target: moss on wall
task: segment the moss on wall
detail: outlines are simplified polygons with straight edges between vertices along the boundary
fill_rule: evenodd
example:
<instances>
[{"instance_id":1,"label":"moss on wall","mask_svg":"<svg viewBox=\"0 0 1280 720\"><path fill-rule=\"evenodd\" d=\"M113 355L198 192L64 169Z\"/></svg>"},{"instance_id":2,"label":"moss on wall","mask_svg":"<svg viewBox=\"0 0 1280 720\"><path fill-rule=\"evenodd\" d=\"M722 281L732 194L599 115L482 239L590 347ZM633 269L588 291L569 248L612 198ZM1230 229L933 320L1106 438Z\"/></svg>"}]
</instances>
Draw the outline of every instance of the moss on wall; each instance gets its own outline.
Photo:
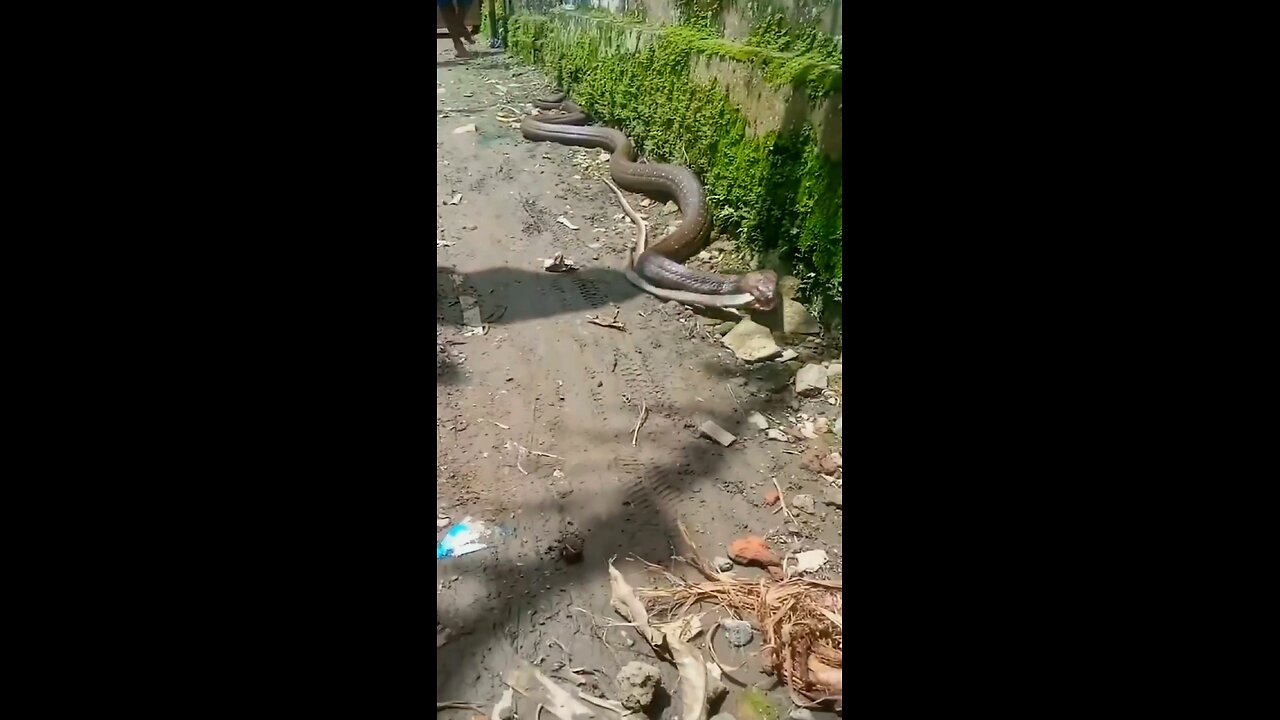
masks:
<instances>
[{"instance_id":1,"label":"moss on wall","mask_svg":"<svg viewBox=\"0 0 1280 720\"><path fill-rule=\"evenodd\" d=\"M509 51L526 61L543 66L563 88L600 123L623 129L647 157L686 164L704 181L715 228L737 236L741 246L756 253L778 255L803 282L804 297L818 305L842 299L842 165L823 154L810 124L801 123L787 132L752 133L741 109L733 104L721 88L692 80L689 63L695 54L708 54L760 65L769 83L788 84L800 92L814 88L814 68L826 69L826 56L778 55L766 49L728 42L691 26L654 27L614 17L598 18L572 13L514 16L510 21ZM837 64L835 81L820 73L819 93L839 87Z\"/></svg>"}]
</instances>

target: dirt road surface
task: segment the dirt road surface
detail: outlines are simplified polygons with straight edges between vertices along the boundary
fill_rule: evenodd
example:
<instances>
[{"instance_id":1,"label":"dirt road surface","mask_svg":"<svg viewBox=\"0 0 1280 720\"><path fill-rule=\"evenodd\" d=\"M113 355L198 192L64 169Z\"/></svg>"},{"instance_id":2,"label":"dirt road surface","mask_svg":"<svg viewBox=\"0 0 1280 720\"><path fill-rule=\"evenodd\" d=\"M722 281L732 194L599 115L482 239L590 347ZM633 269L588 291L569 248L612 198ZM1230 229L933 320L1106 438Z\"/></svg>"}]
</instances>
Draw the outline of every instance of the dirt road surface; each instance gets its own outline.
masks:
<instances>
[{"instance_id":1,"label":"dirt road surface","mask_svg":"<svg viewBox=\"0 0 1280 720\"><path fill-rule=\"evenodd\" d=\"M825 548L832 559L823 577L840 578L840 509L819 502L812 516L796 511L800 527L762 500L776 478L788 498L802 491L823 499L825 480L801 465L801 456L815 441L778 442L745 421L751 411L766 413L782 428L797 411L835 419L838 409L822 399L797 399L789 386L795 363L747 367L721 344L716 321L638 292L619 271L635 233L599 176L605 165L598 152L525 141L514 126L498 118L530 112L527 102L549 89L541 73L478 45L475 60L457 62L447 40L437 40L436 131L437 541L451 524L468 517L500 527L482 551L437 561L437 699L476 702L489 709L502 693L501 676L521 658L564 680L570 667L589 667L600 673L583 688L614 698L613 679L621 665L636 659L662 666L665 688L676 688L675 668L656 660L630 628L592 626L620 619L610 610L607 562L611 556L636 587L657 583L628 558L633 555L667 566L684 549L677 523L682 522L706 558L725 555L728 542L747 534L769 536L776 552ZM631 196L631 203L663 232L679 215ZM697 427L708 418L740 438L727 448L699 435ZM542 264L559 251L579 265L578 272L550 273ZM562 538L584 542L583 559L571 563L562 555ZM661 693L651 717L673 717L680 703ZM718 649L724 662L736 664L760 648ZM625 331L590 323L587 316L614 319ZM649 414L632 441L642 406ZM533 707L519 706L521 717L533 718ZM784 715L791 704L777 700Z\"/></svg>"}]
</instances>

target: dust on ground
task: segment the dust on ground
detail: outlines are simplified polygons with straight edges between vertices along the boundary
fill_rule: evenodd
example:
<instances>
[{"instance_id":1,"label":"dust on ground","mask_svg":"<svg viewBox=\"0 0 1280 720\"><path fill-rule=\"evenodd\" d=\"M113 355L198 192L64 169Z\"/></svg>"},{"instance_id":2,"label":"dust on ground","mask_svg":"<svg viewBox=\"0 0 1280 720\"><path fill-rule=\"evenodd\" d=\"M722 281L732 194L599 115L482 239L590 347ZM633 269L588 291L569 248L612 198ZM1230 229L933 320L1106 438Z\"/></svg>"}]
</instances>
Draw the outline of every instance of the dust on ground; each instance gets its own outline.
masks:
<instances>
[{"instance_id":1,"label":"dust on ground","mask_svg":"<svg viewBox=\"0 0 1280 720\"><path fill-rule=\"evenodd\" d=\"M675 668L658 661L631 628L599 628L599 618L620 619L610 610L607 562L612 556L636 588L656 583L630 556L669 566L683 548L676 522L681 521L706 557L723 556L730 541L748 534L768 537L777 555L823 548L831 559L822 576L840 578L840 509L821 501L831 490L827 481L801 464L803 453L834 436L779 442L746 421L757 410L785 427L798 411L835 420L839 410L822 398L796 398L790 384L798 361L746 366L721 344L716 320L641 293L620 272L635 232L600 176L601 152L525 141L510 119L529 111L528 101L550 89L541 73L478 44L472 61L457 62L447 39L436 40L437 390L437 541L450 524L469 517L501 527L486 550L437 561L437 699L493 705L505 689L500 678L521 658L569 684L566 666L592 668L600 674L583 688L616 699L612 678L632 659L661 666L665 688L676 688ZM775 478L788 499L805 492L819 499L812 515L791 507L800 525L763 501ZM629 196L636 209L651 218L659 235L679 217L660 205L642 206L640 196ZM708 418L739 437L727 448L700 435L697 428ZM578 272L549 273L542 267L557 251L576 262ZM800 359L834 360L839 351L808 342ZM661 693L650 717L673 717L680 702ZM760 648L719 648L721 660L738 665ZM589 314L610 320L616 313L626 332L588 322ZM565 540L582 542L582 559L566 558ZM776 706L786 713L785 691L777 690ZM648 417L632 439L643 406ZM767 577L762 570L739 568L739 572ZM767 691L774 682L760 674L758 680ZM533 718L533 708L519 707L522 717Z\"/></svg>"}]
</instances>

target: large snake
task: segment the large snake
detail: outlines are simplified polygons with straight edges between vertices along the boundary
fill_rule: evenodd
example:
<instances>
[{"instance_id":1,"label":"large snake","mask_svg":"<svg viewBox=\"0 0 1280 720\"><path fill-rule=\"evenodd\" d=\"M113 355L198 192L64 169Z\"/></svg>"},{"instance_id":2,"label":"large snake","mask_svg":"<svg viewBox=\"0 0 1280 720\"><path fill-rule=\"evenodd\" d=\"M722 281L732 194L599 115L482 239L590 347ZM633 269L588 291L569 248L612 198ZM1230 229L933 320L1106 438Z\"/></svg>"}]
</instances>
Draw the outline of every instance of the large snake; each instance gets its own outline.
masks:
<instances>
[{"instance_id":1,"label":"large snake","mask_svg":"<svg viewBox=\"0 0 1280 720\"><path fill-rule=\"evenodd\" d=\"M568 145L603 149L610 152L610 175L621 188L652 196L659 200L675 199L684 219L675 231L651 247L644 247L624 271L628 280L643 290L661 298L708 307L745 307L757 310L771 310L777 301L777 274L771 270L754 271L741 275L725 275L698 271L681 264L699 251L708 224L705 192L700 181L688 168L670 164L636 163L634 145L621 131L606 127L587 127L587 114L560 94L551 98L534 101L534 105L544 110L560 110L566 114L555 116L526 117L521 124L522 135L530 141L550 141ZM641 228L643 238L643 221L637 215L631 219ZM635 213L623 200L629 215Z\"/></svg>"}]
</instances>

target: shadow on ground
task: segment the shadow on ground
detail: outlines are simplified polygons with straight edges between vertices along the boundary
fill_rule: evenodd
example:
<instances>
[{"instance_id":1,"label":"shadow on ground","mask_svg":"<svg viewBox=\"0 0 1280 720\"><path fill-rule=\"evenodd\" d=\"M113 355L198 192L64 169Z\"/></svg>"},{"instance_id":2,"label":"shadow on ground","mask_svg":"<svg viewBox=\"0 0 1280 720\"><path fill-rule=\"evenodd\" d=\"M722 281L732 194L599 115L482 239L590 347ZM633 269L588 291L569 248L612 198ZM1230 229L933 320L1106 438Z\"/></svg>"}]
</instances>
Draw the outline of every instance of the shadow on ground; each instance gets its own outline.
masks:
<instances>
[{"instance_id":1,"label":"shadow on ground","mask_svg":"<svg viewBox=\"0 0 1280 720\"><path fill-rule=\"evenodd\" d=\"M508 324L570 313L591 312L623 301L642 293L630 283L620 271L604 268L588 268L566 273L537 272L505 267L496 267L466 274L462 292L475 297L485 324ZM461 309L456 297L452 277L458 271L448 266L437 266L437 317L455 325L464 325Z\"/></svg>"},{"instance_id":2,"label":"shadow on ground","mask_svg":"<svg viewBox=\"0 0 1280 720\"><path fill-rule=\"evenodd\" d=\"M437 653L437 697L467 689L482 693L493 681L484 673L514 670L514 655L547 652L542 646L543 633L553 631L541 625L560 618L536 614L547 595L566 592L570 603L553 603L560 606L584 604L573 595L575 589L591 594L608 591L607 566L610 558L625 558L632 555L658 563L666 563L672 555L689 551L671 508L679 496L699 485L713 486L735 448L726 448L690 434L679 451L660 462L648 461L649 469L639 478L631 478L627 499L617 509L579 524L578 529L586 539L583 561L571 565L548 552L519 563L485 560L477 554L449 561L451 571L482 578L488 589L487 597L458 612L437 608L437 622L453 631L450 642ZM752 397L742 403L742 413L779 411L779 397ZM564 508L563 502L551 502L522 509L529 516ZM512 659L512 667L484 667L484 657L494 651L493 660ZM589 618L576 612L572 623L584 634L591 632ZM717 422L727 427L735 423L730 417L710 415ZM497 696L472 698L483 703L492 703ZM625 446L619 449L620 456L633 451ZM601 607L587 609L612 616ZM647 651L639 641L634 649ZM709 558L711 553L705 547L700 551Z\"/></svg>"},{"instance_id":3,"label":"shadow on ground","mask_svg":"<svg viewBox=\"0 0 1280 720\"><path fill-rule=\"evenodd\" d=\"M617 304L645 293L630 283L622 272L610 268L590 267L570 272L556 273L526 270L508 267L497 267L464 274L463 292L476 299L483 322L490 325L507 324L571 313L591 312ZM452 276L459 273L454 267L438 265L436 271L437 295L437 318L454 325L465 325ZM781 328L781 303L769 312L750 312L754 321L772 328ZM696 311L700 315L727 320L739 320L740 316L723 309L707 308Z\"/></svg>"}]
</instances>

